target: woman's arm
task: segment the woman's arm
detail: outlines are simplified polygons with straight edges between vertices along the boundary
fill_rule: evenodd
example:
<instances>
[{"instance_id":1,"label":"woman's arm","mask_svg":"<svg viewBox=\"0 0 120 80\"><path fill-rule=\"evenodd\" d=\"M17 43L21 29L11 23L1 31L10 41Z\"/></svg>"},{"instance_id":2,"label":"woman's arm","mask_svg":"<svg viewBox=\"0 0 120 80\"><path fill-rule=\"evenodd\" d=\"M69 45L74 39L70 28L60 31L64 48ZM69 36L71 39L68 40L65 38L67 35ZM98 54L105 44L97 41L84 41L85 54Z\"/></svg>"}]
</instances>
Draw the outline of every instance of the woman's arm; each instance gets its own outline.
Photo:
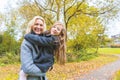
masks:
<instances>
[{"instance_id":1,"label":"woman's arm","mask_svg":"<svg viewBox=\"0 0 120 80\"><path fill-rule=\"evenodd\" d=\"M20 55L21 59L22 69L26 74L31 75L40 76L44 76L45 74L46 73L42 73L40 69L33 63L33 60L31 51L31 47L33 45L30 45L30 43L28 41L24 40L21 46L21 57Z\"/></svg>"},{"instance_id":2,"label":"woman's arm","mask_svg":"<svg viewBox=\"0 0 120 80\"><path fill-rule=\"evenodd\" d=\"M58 42L55 41L57 41L57 37L55 36L50 35L52 36L40 36L32 34L26 34L24 38L28 41L36 45L43 46L47 46L58 45Z\"/></svg>"}]
</instances>

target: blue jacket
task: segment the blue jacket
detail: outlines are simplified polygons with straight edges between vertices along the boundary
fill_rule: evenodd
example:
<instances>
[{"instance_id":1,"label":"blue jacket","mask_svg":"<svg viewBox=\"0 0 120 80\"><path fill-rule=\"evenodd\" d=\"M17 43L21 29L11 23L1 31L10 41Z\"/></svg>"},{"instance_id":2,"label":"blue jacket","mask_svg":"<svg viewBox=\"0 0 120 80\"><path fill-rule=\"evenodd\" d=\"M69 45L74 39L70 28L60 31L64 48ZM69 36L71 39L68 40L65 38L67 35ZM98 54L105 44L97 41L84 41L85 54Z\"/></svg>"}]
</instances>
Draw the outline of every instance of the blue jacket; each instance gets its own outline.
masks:
<instances>
[{"instance_id":1,"label":"blue jacket","mask_svg":"<svg viewBox=\"0 0 120 80\"><path fill-rule=\"evenodd\" d=\"M35 45L39 45L39 52L38 56L34 59L34 63L38 66L43 73L47 72L50 67L52 67L52 66L54 63L54 51L58 45L58 42L56 42L58 38L56 37L58 36L53 36L49 34L50 35L41 36L33 34L27 34L26 36L25 34L25 39L29 41L31 43Z\"/></svg>"}]
</instances>

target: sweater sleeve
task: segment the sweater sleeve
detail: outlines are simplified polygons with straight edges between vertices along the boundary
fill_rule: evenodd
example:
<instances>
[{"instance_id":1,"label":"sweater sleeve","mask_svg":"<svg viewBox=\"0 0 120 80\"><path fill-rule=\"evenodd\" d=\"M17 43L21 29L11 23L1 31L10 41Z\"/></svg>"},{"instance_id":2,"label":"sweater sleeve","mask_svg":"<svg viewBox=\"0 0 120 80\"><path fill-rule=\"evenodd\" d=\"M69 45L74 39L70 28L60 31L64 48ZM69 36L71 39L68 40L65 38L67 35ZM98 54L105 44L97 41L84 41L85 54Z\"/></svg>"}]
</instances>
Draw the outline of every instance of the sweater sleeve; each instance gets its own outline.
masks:
<instances>
[{"instance_id":1,"label":"sweater sleeve","mask_svg":"<svg viewBox=\"0 0 120 80\"><path fill-rule=\"evenodd\" d=\"M45 74L46 73L42 73L40 69L33 63L33 60L31 50L31 46L28 42L24 40L21 46L21 57L20 55L21 59L22 69L25 73L29 75L40 76L44 76Z\"/></svg>"},{"instance_id":2,"label":"sweater sleeve","mask_svg":"<svg viewBox=\"0 0 120 80\"><path fill-rule=\"evenodd\" d=\"M57 38L56 36L51 36L53 35L49 36L40 36L32 34L26 34L24 38L30 42L30 43L41 46L51 46L56 45L54 46L58 45Z\"/></svg>"}]
</instances>

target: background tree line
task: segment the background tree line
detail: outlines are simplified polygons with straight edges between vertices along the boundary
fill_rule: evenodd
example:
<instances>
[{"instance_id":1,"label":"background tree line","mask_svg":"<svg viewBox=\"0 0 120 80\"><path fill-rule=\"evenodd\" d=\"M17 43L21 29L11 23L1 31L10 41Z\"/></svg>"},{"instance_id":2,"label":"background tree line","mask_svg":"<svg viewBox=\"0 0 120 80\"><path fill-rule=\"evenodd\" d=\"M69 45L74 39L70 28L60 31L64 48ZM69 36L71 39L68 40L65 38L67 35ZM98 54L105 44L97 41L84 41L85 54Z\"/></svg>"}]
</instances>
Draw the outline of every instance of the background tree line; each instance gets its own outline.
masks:
<instances>
[{"instance_id":1,"label":"background tree line","mask_svg":"<svg viewBox=\"0 0 120 80\"><path fill-rule=\"evenodd\" d=\"M96 2L96 4L102 5L99 7L90 5L90 0L22 0L17 3L19 5L14 9L11 8L10 11L6 12L6 14L1 14L1 17L2 21L0 21L1 24L5 24L4 25L6 28L1 32L0 39L0 56L2 57L7 55L7 56L6 60L10 55L10 58L14 59L14 58L18 60L19 59L20 49L20 45L23 39L24 34L27 26L28 21L32 19L34 16L39 15L45 18L46 23L47 25L47 29L49 29L52 24L56 21L60 21L65 25L67 32L67 51L68 61L81 60L86 60L92 57L97 55L98 48L102 45L105 45L106 39L106 35L105 33L106 27L105 25L109 19L115 19L116 16L119 11L119 9L118 5L120 2L119 0L116 1L112 0L107 0L103 2L101 1ZM2 60L5 61L5 58ZM16 58L14 57L12 56L16 56Z\"/></svg>"}]
</instances>

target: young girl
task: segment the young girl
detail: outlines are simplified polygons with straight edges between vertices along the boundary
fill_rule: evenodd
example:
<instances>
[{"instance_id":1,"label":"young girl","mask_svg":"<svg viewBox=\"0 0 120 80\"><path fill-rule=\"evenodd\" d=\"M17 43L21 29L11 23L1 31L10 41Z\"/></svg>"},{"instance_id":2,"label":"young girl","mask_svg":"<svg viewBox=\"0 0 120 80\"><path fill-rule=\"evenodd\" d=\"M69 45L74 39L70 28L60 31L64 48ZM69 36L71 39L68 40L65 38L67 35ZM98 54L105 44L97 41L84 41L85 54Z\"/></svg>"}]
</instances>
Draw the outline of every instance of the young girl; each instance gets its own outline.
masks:
<instances>
[{"instance_id":1,"label":"young girl","mask_svg":"<svg viewBox=\"0 0 120 80\"><path fill-rule=\"evenodd\" d=\"M44 73L45 73L53 66L54 62L54 56L56 57L56 61L60 64L65 64L66 58L66 53L65 55L66 48L65 39L66 41L65 37L66 39L66 31L63 25L64 24L59 23L61 22L56 22L51 28L49 31L44 32L44 34L43 35L45 36L40 36L35 34L34 33L25 35L25 39L31 43L35 45L38 45L39 47L40 52L38 54L40 55L36 56L36 58L34 60L35 65ZM21 69L21 77L23 77L25 78L21 80L26 80L26 75Z\"/></svg>"}]
</instances>

